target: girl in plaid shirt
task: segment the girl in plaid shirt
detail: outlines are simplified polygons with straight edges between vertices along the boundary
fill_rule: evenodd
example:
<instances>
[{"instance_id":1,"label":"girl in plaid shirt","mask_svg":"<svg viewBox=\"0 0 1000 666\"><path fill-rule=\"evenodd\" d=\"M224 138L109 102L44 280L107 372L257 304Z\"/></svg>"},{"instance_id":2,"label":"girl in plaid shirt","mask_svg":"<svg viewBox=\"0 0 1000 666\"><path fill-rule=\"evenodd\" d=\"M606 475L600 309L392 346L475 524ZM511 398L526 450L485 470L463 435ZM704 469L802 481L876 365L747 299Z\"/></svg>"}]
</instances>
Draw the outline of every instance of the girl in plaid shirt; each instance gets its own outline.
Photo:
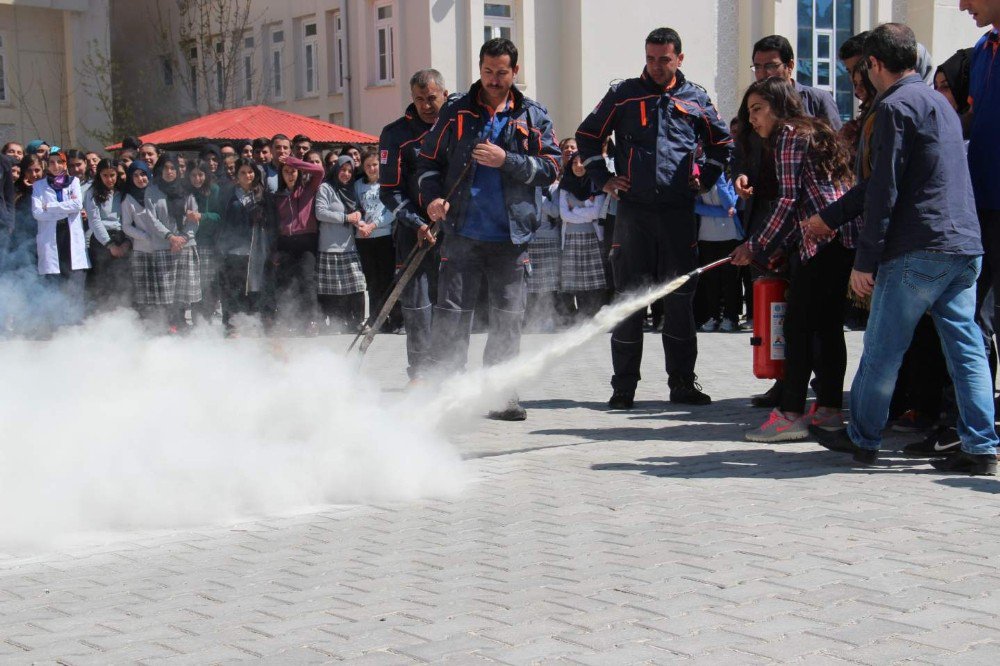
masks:
<instances>
[{"instance_id":1,"label":"girl in plaid shirt","mask_svg":"<svg viewBox=\"0 0 1000 666\"><path fill-rule=\"evenodd\" d=\"M764 139L768 156L774 161L778 184L777 205L768 222L733 252L735 265L747 265L755 255L772 259L787 255L790 281L784 327L786 351L784 384L779 405L762 425L745 433L748 440L761 442L792 441L808 438L810 423L829 430L842 427L842 392L847 359L843 330L847 286L854 258L854 240L857 234L859 219L841 228L836 234L820 240L804 234L800 223L842 196L853 180L848 149L826 121L806 116L792 83L772 77L749 86L740 111L741 121ZM805 407L809 377L814 369L818 380L816 403L807 414Z\"/></svg>"}]
</instances>

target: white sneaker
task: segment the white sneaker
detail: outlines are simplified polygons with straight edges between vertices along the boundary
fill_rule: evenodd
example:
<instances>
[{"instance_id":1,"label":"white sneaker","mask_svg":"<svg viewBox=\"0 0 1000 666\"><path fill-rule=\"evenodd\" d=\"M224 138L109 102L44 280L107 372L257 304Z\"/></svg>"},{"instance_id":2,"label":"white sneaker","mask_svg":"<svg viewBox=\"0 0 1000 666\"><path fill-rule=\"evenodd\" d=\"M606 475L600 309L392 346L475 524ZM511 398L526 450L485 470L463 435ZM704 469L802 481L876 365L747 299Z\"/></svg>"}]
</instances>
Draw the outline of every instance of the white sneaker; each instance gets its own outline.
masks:
<instances>
[{"instance_id":1,"label":"white sneaker","mask_svg":"<svg viewBox=\"0 0 1000 666\"><path fill-rule=\"evenodd\" d=\"M719 331L728 333L735 332L738 328L735 322L729 319L723 319L721 323L718 328Z\"/></svg>"},{"instance_id":2,"label":"white sneaker","mask_svg":"<svg viewBox=\"0 0 1000 666\"><path fill-rule=\"evenodd\" d=\"M715 332L719 327L719 322L715 318L711 318L703 324L699 329L700 332Z\"/></svg>"}]
</instances>

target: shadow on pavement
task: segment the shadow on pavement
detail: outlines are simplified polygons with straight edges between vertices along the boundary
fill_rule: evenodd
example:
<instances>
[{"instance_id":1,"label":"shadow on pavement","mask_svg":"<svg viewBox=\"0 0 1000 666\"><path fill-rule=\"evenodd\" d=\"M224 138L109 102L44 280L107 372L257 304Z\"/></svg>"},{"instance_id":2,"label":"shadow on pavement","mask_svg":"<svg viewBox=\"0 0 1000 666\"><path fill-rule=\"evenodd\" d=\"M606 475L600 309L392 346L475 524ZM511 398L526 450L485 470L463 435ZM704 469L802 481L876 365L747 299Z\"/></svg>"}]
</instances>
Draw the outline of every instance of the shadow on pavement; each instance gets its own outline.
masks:
<instances>
[{"instance_id":1,"label":"shadow on pavement","mask_svg":"<svg viewBox=\"0 0 1000 666\"><path fill-rule=\"evenodd\" d=\"M987 477L966 477L964 478L947 478L936 480L935 483L956 488L963 488L979 492L991 494L1000 494L1000 479Z\"/></svg>"}]
</instances>

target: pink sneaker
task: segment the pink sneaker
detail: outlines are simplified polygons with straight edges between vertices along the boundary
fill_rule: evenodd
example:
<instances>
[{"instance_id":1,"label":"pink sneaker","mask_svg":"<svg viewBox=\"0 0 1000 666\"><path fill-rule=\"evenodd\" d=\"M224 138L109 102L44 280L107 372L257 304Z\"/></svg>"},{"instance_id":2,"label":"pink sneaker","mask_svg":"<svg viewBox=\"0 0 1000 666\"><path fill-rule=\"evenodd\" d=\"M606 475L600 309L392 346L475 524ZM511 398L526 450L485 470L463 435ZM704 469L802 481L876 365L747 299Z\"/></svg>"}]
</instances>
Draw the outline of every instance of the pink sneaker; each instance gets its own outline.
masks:
<instances>
[{"instance_id":1,"label":"pink sneaker","mask_svg":"<svg viewBox=\"0 0 1000 666\"><path fill-rule=\"evenodd\" d=\"M831 432L843 429L846 425L844 421L842 411L837 409L835 412L819 413L816 403L813 403L807 415L809 418L809 424L825 431Z\"/></svg>"},{"instance_id":2,"label":"pink sneaker","mask_svg":"<svg viewBox=\"0 0 1000 666\"><path fill-rule=\"evenodd\" d=\"M745 438L750 441L763 443L787 441L797 441L809 438L808 426L810 418L808 415L793 419L788 417L778 409L774 409L770 414L768 419L762 426L750 430L745 433Z\"/></svg>"}]
</instances>

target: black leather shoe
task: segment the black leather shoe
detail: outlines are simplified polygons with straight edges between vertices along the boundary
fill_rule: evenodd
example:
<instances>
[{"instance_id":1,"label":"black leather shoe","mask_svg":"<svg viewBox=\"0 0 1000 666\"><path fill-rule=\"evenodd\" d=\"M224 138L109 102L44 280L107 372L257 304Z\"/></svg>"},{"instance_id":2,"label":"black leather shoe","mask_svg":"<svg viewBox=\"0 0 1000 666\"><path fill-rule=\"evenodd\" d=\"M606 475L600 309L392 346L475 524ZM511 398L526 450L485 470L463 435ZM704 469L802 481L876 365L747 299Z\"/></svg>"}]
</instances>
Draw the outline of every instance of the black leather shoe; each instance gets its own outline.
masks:
<instances>
[{"instance_id":1,"label":"black leather shoe","mask_svg":"<svg viewBox=\"0 0 1000 666\"><path fill-rule=\"evenodd\" d=\"M526 411L519 403L518 398L513 398L508 403L505 409L490 411L487 417L493 420L512 421L522 421L526 420Z\"/></svg>"},{"instance_id":2,"label":"black leather shoe","mask_svg":"<svg viewBox=\"0 0 1000 666\"><path fill-rule=\"evenodd\" d=\"M945 458L932 460L931 465L939 471L973 475L995 476L997 471L997 459L996 455L983 454L979 455L966 453L964 450Z\"/></svg>"},{"instance_id":3,"label":"black leather shoe","mask_svg":"<svg viewBox=\"0 0 1000 666\"><path fill-rule=\"evenodd\" d=\"M674 403L692 405L707 405L711 403L711 398L701 390L701 386L697 382L695 376L689 379L685 378L677 381L670 387L669 402Z\"/></svg>"},{"instance_id":4,"label":"black leather shoe","mask_svg":"<svg viewBox=\"0 0 1000 666\"><path fill-rule=\"evenodd\" d=\"M773 409L779 406L782 390L782 381L776 381L772 388L762 394L751 397L751 403L752 407Z\"/></svg>"},{"instance_id":5,"label":"black leather shoe","mask_svg":"<svg viewBox=\"0 0 1000 666\"><path fill-rule=\"evenodd\" d=\"M608 402L609 409L614 410L628 410L633 408L634 402L634 392L630 391L620 391L616 390Z\"/></svg>"},{"instance_id":6,"label":"black leather shoe","mask_svg":"<svg viewBox=\"0 0 1000 666\"><path fill-rule=\"evenodd\" d=\"M834 431L828 431L810 424L809 432L821 446L832 451L851 454L854 461L862 465L872 465L877 462L879 453L877 450L859 448L850 438L844 428Z\"/></svg>"}]
</instances>

